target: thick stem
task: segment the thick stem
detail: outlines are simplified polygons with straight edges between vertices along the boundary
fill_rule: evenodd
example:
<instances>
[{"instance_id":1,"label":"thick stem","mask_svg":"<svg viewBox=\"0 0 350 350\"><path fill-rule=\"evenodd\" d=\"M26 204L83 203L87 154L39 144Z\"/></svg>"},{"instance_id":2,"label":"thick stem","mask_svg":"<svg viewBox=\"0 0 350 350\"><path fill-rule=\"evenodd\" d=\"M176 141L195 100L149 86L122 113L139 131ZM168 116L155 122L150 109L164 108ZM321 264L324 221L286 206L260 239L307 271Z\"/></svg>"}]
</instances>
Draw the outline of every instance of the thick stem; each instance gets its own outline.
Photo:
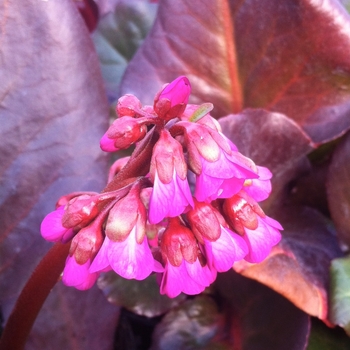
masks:
<instances>
[{"instance_id":1,"label":"thick stem","mask_svg":"<svg viewBox=\"0 0 350 350\"><path fill-rule=\"evenodd\" d=\"M25 344L33 324L42 306L48 295L58 280L63 270L65 262L70 246L70 242L65 244L56 243L44 257L36 268L24 287L7 322L0 340L0 350L19 350L24 349Z\"/></svg>"}]
</instances>

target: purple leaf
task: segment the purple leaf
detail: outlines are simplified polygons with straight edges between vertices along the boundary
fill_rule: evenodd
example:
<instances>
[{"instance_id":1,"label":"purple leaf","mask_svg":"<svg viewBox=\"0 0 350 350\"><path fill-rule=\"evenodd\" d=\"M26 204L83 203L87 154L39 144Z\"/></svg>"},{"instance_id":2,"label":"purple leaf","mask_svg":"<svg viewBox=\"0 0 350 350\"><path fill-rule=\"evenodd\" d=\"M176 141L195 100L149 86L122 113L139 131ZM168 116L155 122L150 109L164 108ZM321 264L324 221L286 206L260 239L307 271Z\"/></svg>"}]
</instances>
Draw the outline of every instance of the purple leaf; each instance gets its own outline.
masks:
<instances>
[{"instance_id":1,"label":"purple leaf","mask_svg":"<svg viewBox=\"0 0 350 350\"><path fill-rule=\"evenodd\" d=\"M108 126L108 109L97 57L86 26L74 3L68 0L58 1L37 1L32 0L19 4L12 1L0 4L0 12L2 16L1 36L2 64L0 68L1 84L1 114L2 120L0 148L0 214L1 220L0 235L1 239L0 248L1 287L0 298L4 307L8 312L11 299L16 297L36 265L51 245L43 240L40 234L40 224L45 215L54 209L55 203L60 196L73 191L86 190L101 190L106 182L107 174L107 159L99 148L99 140Z\"/></svg>"},{"instance_id":2,"label":"purple leaf","mask_svg":"<svg viewBox=\"0 0 350 350\"><path fill-rule=\"evenodd\" d=\"M247 107L260 108L282 113L296 121L311 137L314 142L320 143L337 137L349 129L350 93L349 75L350 65L350 21L348 13L336 0L318 1L305 0L299 1L295 0L213 1L206 0L201 2L200 7L196 2L163 0L160 4L157 18L153 28L143 45L131 62L122 83L121 93L135 93L143 103L152 103L154 95L162 84L170 81L180 75L187 75L193 87L192 103L212 102L215 107L213 112L217 118L232 113L238 113Z\"/></svg>"},{"instance_id":3,"label":"purple leaf","mask_svg":"<svg viewBox=\"0 0 350 350\"><path fill-rule=\"evenodd\" d=\"M302 208L298 207L292 208L285 207L273 216L280 221L284 228L282 241L277 246L273 248L271 254L262 263L252 264L242 261L235 263L234 269L247 277L257 280L283 295L302 310L311 315L327 321L328 317L328 307L329 271L331 260L342 255L334 232L329 229L329 222L315 210L307 207Z\"/></svg>"},{"instance_id":4,"label":"purple leaf","mask_svg":"<svg viewBox=\"0 0 350 350\"><path fill-rule=\"evenodd\" d=\"M111 305L100 292L97 287L83 292L60 284L54 288L44 305L34 325L26 346L26 350L47 349L69 349L82 350L89 349L110 350L113 346L113 334L117 324L119 313L119 308Z\"/></svg>"},{"instance_id":5,"label":"purple leaf","mask_svg":"<svg viewBox=\"0 0 350 350\"><path fill-rule=\"evenodd\" d=\"M271 196L263 204L265 209L271 206L280 206L281 200L285 200L286 186L289 182L299 176L303 172L309 169L309 163L306 156L313 149L313 145L309 138L297 124L282 114L269 112L261 109L248 109L239 114L230 115L220 119L219 122L225 135L235 143L241 153L250 158L258 165L268 167L273 174L272 183L273 190Z\"/></svg>"}]
</instances>

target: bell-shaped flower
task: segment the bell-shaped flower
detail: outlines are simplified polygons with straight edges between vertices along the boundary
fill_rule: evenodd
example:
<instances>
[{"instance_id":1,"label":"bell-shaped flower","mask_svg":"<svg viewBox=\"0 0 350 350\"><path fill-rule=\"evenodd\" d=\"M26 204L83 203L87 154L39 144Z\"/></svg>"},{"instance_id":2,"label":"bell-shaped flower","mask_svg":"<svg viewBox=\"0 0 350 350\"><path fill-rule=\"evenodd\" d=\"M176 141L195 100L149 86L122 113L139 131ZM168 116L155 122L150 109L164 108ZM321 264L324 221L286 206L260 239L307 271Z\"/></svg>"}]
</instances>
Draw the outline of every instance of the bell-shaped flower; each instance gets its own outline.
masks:
<instances>
[{"instance_id":1,"label":"bell-shaped flower","mask_svg":"<svg viewBox=\"0 0 350 350\"><path fill-rule=\"evenodd\" d=\"M195 208L189 211L186 216L193 232L199 241L203 246L208 265L213 271L213 269L219 272L224 272L232 268L234 262L242 259L247 255L248 251L247 245L243 238L224 227L225 223L224 219L218 211L209 204L195 201Z\"/></svg>"},{"instance_id":2,"label":"bell-shaped flower","mask_svg":"<svg viewBox=\"0 0 350 350\"><path fill-rule=\"evenodd\" d=\"M228 223L236 232L240 234L245 241L248 247L248 253L245 258L245 260L254 263L260 262L265 259L270 252L272 247L280 241L281 237L280 230L283 230L282 226L275 220L265 215L265 214L255 200L249 196L246 192L242 190L237 194L230 198L224 201L223 208Z\"/></svg>"},{"instance_id":3,"label":"bell-shaped flower","mask_svg":"<svg viewBox=\"0 0 350 350\"><path fill-rule=\"evenodd\" d=\"M193 199L187 179L187 166L185 161L181 144L171 136L165 128L161 133L159 139L153 149L153 153L151 161L150 175L154 184L150 200L149 217L149 221L153 224L158 223L166 217L174 217L183 213L189 206L193 206Z\"/></svg>"},{"instance_id":4,"label":"bell-shaped flower","mask_svg":"<svg viewBox=\"0 0 350 350\"><path fill-rule=\"evenodd\" d=\"M54 211L49 213L44 219L41 224L41 228L40 229L42 237L48 241L55 242L60 242L65 243L69 241L73 237L75 233L73 229L71 228L64 227L62 221L65 212L64 210L64 206L60 206Z\"/></svg>"},{"instance_id":5,"label":"bell-shaped flower","mask_svg":"<svg viewBox=\"0 0 350 350\"><path fill-rule=\"evenodd\" d=\"M124 116L120 118L117 118L109 128L100 141L100 145L101 149L107 152L112 152L117 151L121 149L127 149L133 144L143 139L147 132L147 126L142 118L136 118L128 116Z\"/></svg>"},{"instance_id":6,"label":"bell-shaped flower","mask_svg":"<svg viewBox=\"0 0 350 350\"><path fill-rule=\"evenodd\" d=\"M181 115L185 109L191 92L191 86L189 81L186 76L181 76L176 79L170 83L165 86L155 97L154 104L154 110L161 119L167 121Z\"/></svg>"},{"instance_id":7,"label":"bell-shaped flower","mask_svg":"<svg viewBox=\"0 0 350 350\"><path fill-rule=\"evenodd\" d=\"M161 237L160 249L164 266L164 272L160 277L160 293L168 295L170 297L175 297L182 292L190 295L199 294L215 280L216 276L216 271L211 271L209 267L204 261L197 242L191 230L186 227L181 223L179 218L171 218L167 228Z\"/></svg>"},{"instance_id":8,"label":"bell-shaped flower","mask_svg":"<svg viewBox=\"0 0 350 350\"><path fill-rule=\"evenodd\" d=\"M191 169L196 175L195 197L200 201L207 201L209 202L218 198L227 198L240 191L246 179L253 179L258 178L257 173L253 171L252 161L244 156L240 153L232 150L228 141L217 131L205 125L201 125L196 123L180 122L175 127L182 127L185 132L185 141L189 155L189 162Z\"/></svg>"},{"instance_id":9,"label":"bell-shaped flower","mask_svg":"<svg viewBox=\"0 0 350 350\"><path fill-rule=\"evenodd\" d=\"M97 221L79 231L72 241L68 257L67 258L62 279L64 284L83 290L91 288L95 282L99 274L94 272L92 274L89 270L92 261L96 255L102 244L103 239L99 220L95 220Z\"/></svg>"},{"instance_id":10,"label":"bell-shaped flower","mask_svg":"<svg viewBox=\"0 0 350 350\"><path fill-rule=\"evenodd\" d=\"M140 199L140 189L137 183L131 189L127 195L116 203L109 213L105 231L106 235L101 248L93 262L90 268L90 272L102 271L110 266L116 273L125 278L142 280L149 276L151 272L155 270L155 262L148 243L147 237L145 236L146 210Z\"/></svg>"}]
</instances>

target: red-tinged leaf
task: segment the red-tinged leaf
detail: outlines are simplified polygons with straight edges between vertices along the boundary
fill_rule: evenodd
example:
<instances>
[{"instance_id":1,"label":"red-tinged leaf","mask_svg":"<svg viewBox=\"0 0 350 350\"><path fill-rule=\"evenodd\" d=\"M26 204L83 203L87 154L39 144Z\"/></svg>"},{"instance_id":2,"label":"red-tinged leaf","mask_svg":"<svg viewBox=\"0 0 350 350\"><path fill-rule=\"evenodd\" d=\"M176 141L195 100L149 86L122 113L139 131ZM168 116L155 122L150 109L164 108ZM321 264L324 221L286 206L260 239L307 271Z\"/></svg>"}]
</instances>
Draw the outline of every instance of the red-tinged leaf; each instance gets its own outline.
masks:
<instances>
[{"instance_id":1,"label":"red-tinged leaf","mask_svg":"<svg viewBox=\"0 0 350 350\"><path fill-rule=\"evenodd\" d=\"M99 148L99 140L108 126L108 108L97 58L92 42L85 24L73 2L69 0L55 1L42 1L30 0L25 2L7 1L0 4L1 23L0 30L2 63L0 67L1 90L0 187L0 238L0 297L2 305L6 308L8 300L16 297L36 265L51 244L44 241L40 234L40 223L46 214L54 210L57 199L62 195L70 192L82 190L101 190L106 182L107 174L107 160Z\"/></svg>"},{"instance_id":2,"label":"red-tinged leaf","mask_svg":"<svg viewBox=\"0 0 350 350\"><path fill-rule=\"evenodd\" d=\"M338 232L339 236L345 243L350 244L350 134L347 134L345 138L340 143L333 154L331 163L328 171L327 192L330 212Z\"/></svg>"},{"instance_id":3,"label":"red-tinged leaf","mask_svg":"<svg viewBox=\"0 0 350 350\"><path fill-rule=\"evenodd\" d=\"M284 196L280 196L286 192L286 184L310 168L306 156L313 148L312 143L308 137L297 124L282 114L269 112L261 109L248 109L239 114L230 115L220 119L219 122L225 135L235 143L241 153L255 161L257 165L268 167L273 174L272 183L273 190L271 195L264 205L265 209L271 206L279 206Z\"/></svg>"},{"instance_id":4,"label":"red-tinged leaf","mask_svg":"<svg viewBox=\"0 0 350 350\"><path fill-rule=\"evenodd\" d=\"M156 92L163 83L169 82L179 75L187 75L193 87L192 103L212 102L215 107L214 112L216 117L221 117L230 113L237 113L248 107L261 108L282 113L295 120L311 137L317 143L333 139L344 133L350 126L348 115L350 108L350 24L349 15L337 0L316 1L304 0L261 0L247 1L229 0L192 2L164 0L160 2L157 19L151 32L129 66L122 84L121 93L136 93L142 102L151 103Z\"/></svg>"},{"instance_id":5,"label":"red-tinged leaf","mask_svg":"<svg viewBox=\"0 0 350 350\"><path fill-rule=\"evenodd\" d=\"M113 348L113 336L117 323L120 309L109 304L101 292L95 287L88 291L83 292L60 284L54 288L44 305L34 325L26 346L26 350L49 349L68 349L83 350L90 349L109 350Z\"/></svg>"},{"instance_id":6,"label":"red-tinged leaf","mask_svg":"<svg viewBox=\"0 0 350 350\"><path fill-rule=\"evenodd\" d=\"M243 277L231 271L226 272L228 273L219 274L215 286L221 299L222 309L225 314L225 323L229 328L229 341L231 345L230 349L239 350L247 349L262 350L302 350L306 348L310 329L310 321L308 315L297 308L287 300L270 289L256 282Z\"/></svg>"},{"instance_id":7,"label":"red-tinged leaf","mask_svg":"<svg viewBox=\"0 0 350 350\"><path fill-rule=\"evenodd\" d=\"M335 234L329 227L329 222L315 210L310 208L286 208L281 208L279 214L272 216L280 221L284 228L282 241L277 246L273 248L271 254L262 262L258 264L250 264L242 260L234 265L235 270L245 276L256 280L268 286L284 296L302 310L327 322L328 314L329 269L331 260L342 255Z\"/></svg>"}]
</instances>

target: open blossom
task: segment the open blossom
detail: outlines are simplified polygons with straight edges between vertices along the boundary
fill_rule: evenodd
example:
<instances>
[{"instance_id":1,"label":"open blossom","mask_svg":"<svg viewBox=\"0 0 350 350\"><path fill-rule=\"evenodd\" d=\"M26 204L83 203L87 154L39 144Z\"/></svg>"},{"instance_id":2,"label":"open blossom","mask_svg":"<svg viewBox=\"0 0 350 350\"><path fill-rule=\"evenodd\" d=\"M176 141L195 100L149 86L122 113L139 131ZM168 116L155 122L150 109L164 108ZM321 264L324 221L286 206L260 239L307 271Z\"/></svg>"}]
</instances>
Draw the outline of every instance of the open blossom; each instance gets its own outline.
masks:
<instances>
[{"instance_id":1,"label":"open blossom","mask_svg":"<svg viewBox=\"0 0 350 350\"><path fill-rule=\"evenodd\" d=\"M193 206L193 200L187 178L187 166L184 157L181 144L172 137L168 131L163 130L157 143L154 148L151 163L150 175L154 183L150 200L149 221L153 224L158 223L166 217L174 217L183 213L188 206Z\"/></svg>"},{"instance_id":2,"label":"open blossom","mask_svg":"<svg viewBox=\"0 0 350 350\"><path fill-rule=\"evenodd\" d=\"M216 277L216 271L210 270L208 265L204 264L202 265L200 259L200 253L197 242L192 232L182 224L178 218L169 219L169 225L162 235L160 247L162 257L164 264L164 271L160 277L160 290L161 294L165 294L170 297L174 297L178 295L182 292L191 295L200 293L214 281Z\"/></svg>"}]
</instances>

